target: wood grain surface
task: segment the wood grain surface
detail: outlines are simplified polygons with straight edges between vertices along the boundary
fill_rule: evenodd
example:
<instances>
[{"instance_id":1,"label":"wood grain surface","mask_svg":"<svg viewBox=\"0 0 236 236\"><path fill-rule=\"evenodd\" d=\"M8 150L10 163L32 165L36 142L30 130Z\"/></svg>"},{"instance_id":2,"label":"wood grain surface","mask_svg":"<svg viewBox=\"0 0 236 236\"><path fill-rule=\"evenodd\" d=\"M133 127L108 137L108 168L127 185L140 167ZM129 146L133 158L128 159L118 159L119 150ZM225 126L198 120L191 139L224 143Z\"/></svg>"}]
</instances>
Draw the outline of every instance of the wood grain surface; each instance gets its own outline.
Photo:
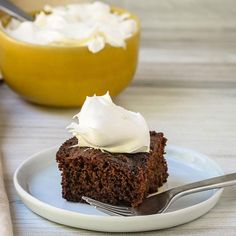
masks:
<instances>
[{"instance_id":1,"label":"wood grain surface","mask_svg":"<svg viewBox=\"0 0 236 236\"><path fill-rule=\"evenodd\" d=\"M226 173L236 172L236 0L151 0L147 1L135 0L124 0L122 1L107 1L112 4L123 6L137 13L141 18L143 28L139 67L136 74L135 79L129 87L115 99L116 103L128 109L141 112L146 119L151 129L163 131L168 138L168 143L191 148L208 155L218 163ZM0 148L3 153L3 160L5 181L10 201L15 235L33 235L111 235L109 234L88 231L67 227L50 222L33 213L25 207L16 194L12 182L13 174L18 165L30 155L45 148L61 144L69 135L65 129L74 114L78 112L78 109L54 109L32 105L22 100L5 85L0 85ZM220 201L212 211L195 221L181 226L160 231L147 232L146 235L236 235L236 186L226 189ZM117 235L135 235L137 234L113 234Z\"/></svg>"}]
</instances>

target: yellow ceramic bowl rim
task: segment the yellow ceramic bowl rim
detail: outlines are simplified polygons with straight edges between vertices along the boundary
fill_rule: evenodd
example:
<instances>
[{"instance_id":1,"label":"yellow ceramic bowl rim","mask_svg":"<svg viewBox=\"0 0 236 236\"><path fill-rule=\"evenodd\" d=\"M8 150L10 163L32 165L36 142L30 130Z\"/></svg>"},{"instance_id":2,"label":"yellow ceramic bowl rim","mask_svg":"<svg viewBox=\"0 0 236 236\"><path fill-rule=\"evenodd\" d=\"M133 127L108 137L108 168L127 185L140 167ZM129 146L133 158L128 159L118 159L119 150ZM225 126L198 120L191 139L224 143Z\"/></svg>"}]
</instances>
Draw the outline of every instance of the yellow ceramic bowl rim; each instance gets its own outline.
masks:
<instances>
[{"instance_id":1,"label":"yellow ceramic bowl rim","mask_svg":"<svg viewBox=\"0 0 236 236\"><path fill-rule=\"evenodd\" d=\"M60 49L67 48L65 49L71 48L69 49L78 48L85 48L88 46L82 45L59 45L42 45L29 43L22 41L16 39L12 37L6 33L2 30L0 30L0 35L5 38L10 42L11 42L20 46L35 48L35 47L43 49ZM111 9L113 11L119 13L127 13L131 16L129 17L135 20L137 24L137 28L134 34L130 37L125 40L128 41L133 38L137 36L136 35L140 33L141 25L140 21L137 15L136 15L125 9L117 7L112 6ZM111 45L107 44L106 43L105 47L111 47ZM5 13L4 16L0 17L0 20L1 22L1 18L5 16ZM37 12L36 10L35 12Z\"/></svg>"}]
</instances>

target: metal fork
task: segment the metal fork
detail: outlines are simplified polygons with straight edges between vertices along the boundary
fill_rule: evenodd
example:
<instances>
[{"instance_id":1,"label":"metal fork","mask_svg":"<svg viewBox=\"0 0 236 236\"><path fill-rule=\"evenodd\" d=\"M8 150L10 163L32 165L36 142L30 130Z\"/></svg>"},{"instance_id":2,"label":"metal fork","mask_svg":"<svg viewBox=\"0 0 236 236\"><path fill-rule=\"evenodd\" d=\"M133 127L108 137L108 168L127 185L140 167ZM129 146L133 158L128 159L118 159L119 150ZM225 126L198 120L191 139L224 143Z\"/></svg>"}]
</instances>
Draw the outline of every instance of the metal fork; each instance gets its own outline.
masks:
<instances>
[{"instance_id":1,"label":"metal fork","mask_svg":"<svg viewBox=\"0 0 236 236\"><path fill-rule=\"evenodd\" d=\"M164 213L168 209L170 205L178 199L186 195L198 192L207 190L220 188L228 186L236 185L236 173L231 173L233 174L229 174L204 180L173 188L164 192L158 193L149 197L144 200L142 204L135 208L124 206L117 206L104 203L98 201L88 197L84 196L81 198L92 206L103 212L104 212L110 215L119 216L127 216L148 215L160 213Z\"/></svg>"},{"instance_id":2,"label":"metal fork","mask_svg":"<svg viewBox=\"0 0 236 236\"><path fill-rule=\"evenodd\" d=\"M18 19L22 21L26 21L25 20L29 21L33 21L34 19L33 17L25 12L20 8L11 2L12 1L6 0L0 0L0 10L1 10Z\"/></svg>"}]
</instances>

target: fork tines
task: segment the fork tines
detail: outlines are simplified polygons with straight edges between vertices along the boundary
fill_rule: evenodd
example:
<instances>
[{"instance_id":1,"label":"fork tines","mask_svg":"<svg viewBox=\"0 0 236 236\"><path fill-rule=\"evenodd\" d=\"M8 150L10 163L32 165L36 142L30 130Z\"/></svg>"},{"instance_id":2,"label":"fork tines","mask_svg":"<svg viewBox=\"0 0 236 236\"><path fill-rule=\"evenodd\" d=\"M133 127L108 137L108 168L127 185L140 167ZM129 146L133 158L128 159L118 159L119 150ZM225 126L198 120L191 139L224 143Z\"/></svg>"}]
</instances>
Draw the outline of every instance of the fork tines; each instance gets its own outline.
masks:
<instances>
[{"instance_id":1,"label":"fork tines","mask_svg":"<svg viewBox=\"0 0 236 236\"><path fill-rule=\"evenodd\" d=\"M135 216L136 214L135 210L131 207L123 206L118 206L112 205L98 201L88 197L84 196L81 198L84 200L92 206L105 213L114 216Z\"/></svg>"}]
</instances>

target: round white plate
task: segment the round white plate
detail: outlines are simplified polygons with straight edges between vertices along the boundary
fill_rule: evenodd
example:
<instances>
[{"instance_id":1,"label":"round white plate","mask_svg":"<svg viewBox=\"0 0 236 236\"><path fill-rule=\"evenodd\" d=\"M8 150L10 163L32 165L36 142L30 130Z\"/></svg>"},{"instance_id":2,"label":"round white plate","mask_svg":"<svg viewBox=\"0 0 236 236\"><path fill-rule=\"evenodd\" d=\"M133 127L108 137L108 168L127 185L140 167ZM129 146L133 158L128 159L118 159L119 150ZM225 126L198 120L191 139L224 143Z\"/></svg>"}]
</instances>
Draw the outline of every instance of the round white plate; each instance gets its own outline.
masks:
<instances>
[{"instance_id":1,"label":"round white plate","mask_svg":"<svg viewBox=\"0 0 236 236\"><path fill-rule=\"evenodd\" d=\"M123 217L115 216L108 216L101 212L86 204L69 202L61 197L61 187L60 183L61 179L55 159L55 155L58 148L51 148L38 153L32 156L23 163L16 171L14 177L14 184L17 191L23 202L34 212L52 221L66 225L85 229L110 232L134 232L161 229L171 227L191 221L199 217L209 211L218 201L223 190L211 190L186 196L176 201L166 213L146 216ZM162 188L165 189L204 179L217 176L223 174L219 166L212 160L207 157L192 150L176 147L168 147L166 157L168 163L169 173L168 183Z\"/></svg>"}]
</instances>

